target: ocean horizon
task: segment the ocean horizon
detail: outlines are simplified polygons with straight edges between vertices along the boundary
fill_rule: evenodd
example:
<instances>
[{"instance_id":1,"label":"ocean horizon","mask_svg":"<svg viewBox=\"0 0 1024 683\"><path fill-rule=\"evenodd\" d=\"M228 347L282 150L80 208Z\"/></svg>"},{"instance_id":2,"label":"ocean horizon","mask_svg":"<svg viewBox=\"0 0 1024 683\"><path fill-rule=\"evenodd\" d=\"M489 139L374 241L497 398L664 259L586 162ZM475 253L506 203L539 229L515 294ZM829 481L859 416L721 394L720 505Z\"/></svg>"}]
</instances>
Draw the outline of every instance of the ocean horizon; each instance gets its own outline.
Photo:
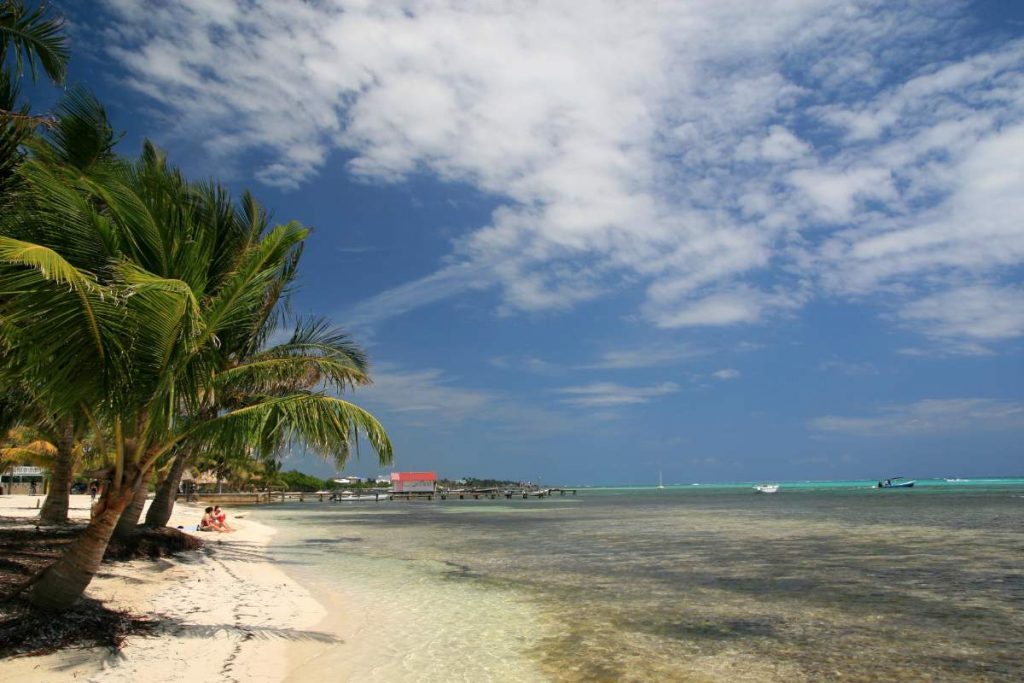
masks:
<instances>
[{"instance_id":1,"label":"ocean horizon","mask_svg":"<svg viewBox=\"0 0 1024 683\"><path fill-rule=\"evenodd\" d=\"M878 482L897 478L915 482L914 488L943 488L969 486L1024 486L1024 476L960 477L955 476L943 477L902 477L890 476L875 480L867 479L814 479L802 480L764 479L720 482L710 481L664 482L664 488L704 487L710 489L750 488L766 482L776 483L788 490L827 488L844 489L875 489ZM647 490L659 488L657 483L649 484L607 484L603 485L579 484L551 485L590 491L609 490Z\"/></svg>"}]
</instances>

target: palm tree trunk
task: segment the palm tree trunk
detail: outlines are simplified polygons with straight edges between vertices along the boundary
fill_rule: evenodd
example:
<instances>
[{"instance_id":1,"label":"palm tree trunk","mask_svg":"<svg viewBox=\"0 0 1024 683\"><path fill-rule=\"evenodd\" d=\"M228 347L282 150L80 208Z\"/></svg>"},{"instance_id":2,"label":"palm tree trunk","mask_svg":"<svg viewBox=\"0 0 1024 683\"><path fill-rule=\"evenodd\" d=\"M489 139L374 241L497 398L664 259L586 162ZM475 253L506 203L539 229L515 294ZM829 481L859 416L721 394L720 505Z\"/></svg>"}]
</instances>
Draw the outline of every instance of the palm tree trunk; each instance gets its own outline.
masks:
<instances>
[{"instance_id":1,"label":"palm tree trunk","mask_svg":"<svg viewBox=\"0 0 1024 683\"><path fill-rule=\"evenodd\" d=\"M66 524L68 515L70 488L74 464L74 431L72 421L66 420L62 426L60 435L56 442L57 452L54 459L48 493L40 511L39 520L41 524L49 525Z\"/></svg>"},{"instance_id":2,"label":"palm tree trunk","mask_svg":"<svg viewBox=\"0 0 1024 683\"><path fill-rule=\"evenodd\" d=\"M191 453L186 450L180 450L176 455L170 469L161 483L157 486L156 493L145 518L145 526L153 528L166 526L173 511L177 491L184 473L191 459Z\"/></svg>"},{"instance_id":3,"label":"palm tree trunk","mask_svg":"<svg viewBox=\"0 0 1024 683\"><path fill-rule=\"evenodd\" d=\"M143 482L129 504L124 510L120 518L117 522L114 532L114 536L121 538L125 538L134 533L138 524L148 496L148 485L150 478L148 475L143 478Z\"/></svg>"},{"instance_id":4,"label":"palm tree trunk","mask_svg":"<svg viewBox=\"0 0 1024 683\"><path fill-rule=\"evenodd\" d=\"M115 497L108 496L103 509L92 519L82 535L73 542L56 562L48 568L30 590L29 597L33 605L54 610L65 610L71 607L80 597L97 571L118 519L131 500L132 494L130 490Z\"/></svg>"}]
</instances>

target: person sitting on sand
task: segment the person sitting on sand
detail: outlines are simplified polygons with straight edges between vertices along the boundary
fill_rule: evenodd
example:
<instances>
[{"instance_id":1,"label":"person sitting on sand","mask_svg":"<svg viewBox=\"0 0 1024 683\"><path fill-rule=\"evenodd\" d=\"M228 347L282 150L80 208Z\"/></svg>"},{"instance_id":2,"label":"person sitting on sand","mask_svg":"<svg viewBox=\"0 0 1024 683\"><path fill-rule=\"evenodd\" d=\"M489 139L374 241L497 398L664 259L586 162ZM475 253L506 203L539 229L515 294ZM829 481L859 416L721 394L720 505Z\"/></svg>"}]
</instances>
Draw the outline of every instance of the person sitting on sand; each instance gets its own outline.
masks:
<instances>
[{"instance_id":1,"label":"person sitting on sand","mask_svg":"<svg viewBox=\"0 0 1024 683\"><path fill-rule=\"evenodd\" d=\"M204 532L221 532L225 531L213 515L213 507L207 507L199 525L199 531Z\"/></svg>"},{"instance_id":2,"label":"person sitting on sand","mask_svg":"<svg viewBox=\"0 0 1024 683\"><path fill-rule=\"evenodd\" d=\"M233 527L229 526L226 522L226 514L221 509L218 504L213 507L213 517L219 525L223 531L234 531Z\"/></svg>"}]
</instances>

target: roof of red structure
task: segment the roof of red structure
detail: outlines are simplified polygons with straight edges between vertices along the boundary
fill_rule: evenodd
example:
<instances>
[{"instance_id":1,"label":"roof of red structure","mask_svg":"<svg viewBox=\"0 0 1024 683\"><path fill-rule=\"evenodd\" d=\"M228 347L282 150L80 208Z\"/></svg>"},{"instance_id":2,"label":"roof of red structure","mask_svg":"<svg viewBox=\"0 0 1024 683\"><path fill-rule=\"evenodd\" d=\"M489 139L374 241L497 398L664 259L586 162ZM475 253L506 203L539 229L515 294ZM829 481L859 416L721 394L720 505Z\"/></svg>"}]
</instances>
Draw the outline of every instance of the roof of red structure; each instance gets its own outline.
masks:
<instances>
[{"instance_id":1,"label":"roof of red structure","mask_svg":"<svg viewBox=\"0 0 1024 683\"><path fill-rule=\"evenodd\" d=\"M435 472L393 472L391 475L391 481L437 481L437 476Z\"/></svg>"}]
</instances>

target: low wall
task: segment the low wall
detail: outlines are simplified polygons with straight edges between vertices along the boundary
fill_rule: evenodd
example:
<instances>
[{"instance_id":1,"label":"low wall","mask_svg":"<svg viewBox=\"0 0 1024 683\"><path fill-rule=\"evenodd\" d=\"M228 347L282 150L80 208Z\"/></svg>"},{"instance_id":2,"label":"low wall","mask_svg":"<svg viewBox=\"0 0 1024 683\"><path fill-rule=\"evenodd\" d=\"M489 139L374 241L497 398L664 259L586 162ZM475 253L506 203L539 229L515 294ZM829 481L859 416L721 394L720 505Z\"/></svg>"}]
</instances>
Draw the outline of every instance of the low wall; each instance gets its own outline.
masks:
<instances>
[{"instance_id":1,"label":"low wall","mask_svg":"<svg viewBox=\"0 0 1024 683\"><path fill-rule=\"evenodd\" d=\"M228 504L233 505L246 505L261 504L269 502L267 493L263 492L259 493L192 493L191 500L195 502L222 505ZM180 493L176 498L176 501L183 501L186 497Z\"/></svg>"}]
</instances>

